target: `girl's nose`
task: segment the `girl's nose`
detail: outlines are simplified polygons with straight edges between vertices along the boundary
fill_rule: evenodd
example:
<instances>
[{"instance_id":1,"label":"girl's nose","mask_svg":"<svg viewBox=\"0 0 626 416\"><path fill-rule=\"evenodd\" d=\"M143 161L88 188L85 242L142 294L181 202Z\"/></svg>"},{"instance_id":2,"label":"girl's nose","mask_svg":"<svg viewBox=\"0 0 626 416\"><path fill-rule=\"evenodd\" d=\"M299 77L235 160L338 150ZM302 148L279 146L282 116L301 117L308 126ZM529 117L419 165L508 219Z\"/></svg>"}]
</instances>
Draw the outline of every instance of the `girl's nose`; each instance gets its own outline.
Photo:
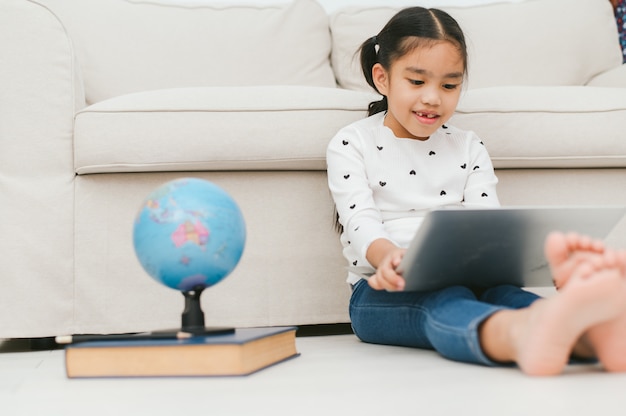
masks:
<instances>
[{"instance_id":1,"label":"girl's nose","mask_svg":"<svg viewBox=\"0 0 626 416\"><path fill-rule=\"evenodd\" d=\"M437 106L441 104L441 100L440 96L438 92L435 88L425 88L427 89L423 89L422 99L422 103L426 105L435 106Z\"/></svg>"}]
</instances>

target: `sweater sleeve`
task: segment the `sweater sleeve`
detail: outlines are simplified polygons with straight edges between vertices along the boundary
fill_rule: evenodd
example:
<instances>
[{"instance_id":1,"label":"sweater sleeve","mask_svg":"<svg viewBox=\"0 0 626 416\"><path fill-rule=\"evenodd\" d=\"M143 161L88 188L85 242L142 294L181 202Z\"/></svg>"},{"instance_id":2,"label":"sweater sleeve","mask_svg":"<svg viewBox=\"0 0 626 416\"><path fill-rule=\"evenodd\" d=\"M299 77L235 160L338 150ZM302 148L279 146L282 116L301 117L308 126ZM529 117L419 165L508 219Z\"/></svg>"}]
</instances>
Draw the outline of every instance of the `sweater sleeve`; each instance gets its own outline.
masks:
<instances>
[{"instance_id":1,"label":"sweater sleeve","mask_svg":"<svg viewBox=\"0 0 626 416\"><path fill-rule=\"evenodd\" d=\"M366 252L372 242L380 238L391 239L384 227L381 214L374 201L372 190L369 185L368 172L372 167L365 167L365 153L368 142L354 126L348 126L340 131L331 141L327 149L327 166L329 187L339 215L339 222L344 228L342 239L349 244L358 257L350 262L354 265L364 266L369 265L366 260Z\"/></svg>"},{"instance_id":2,"label":"sweater sleeve","mask_svg":"<svg viewBox=\"0 0 626 416\"><path fill-rule=\"evenodd\" d=\"M498 179L495 174L492 162L488 153L483 143L477 135L472 132L468 132L468 141L470 160L470 164L471 170L468 176L464 191L464 200L463 205L469 208L484 208L499 207L500 205L496 190Z\"/></svg>"}]
</instances>

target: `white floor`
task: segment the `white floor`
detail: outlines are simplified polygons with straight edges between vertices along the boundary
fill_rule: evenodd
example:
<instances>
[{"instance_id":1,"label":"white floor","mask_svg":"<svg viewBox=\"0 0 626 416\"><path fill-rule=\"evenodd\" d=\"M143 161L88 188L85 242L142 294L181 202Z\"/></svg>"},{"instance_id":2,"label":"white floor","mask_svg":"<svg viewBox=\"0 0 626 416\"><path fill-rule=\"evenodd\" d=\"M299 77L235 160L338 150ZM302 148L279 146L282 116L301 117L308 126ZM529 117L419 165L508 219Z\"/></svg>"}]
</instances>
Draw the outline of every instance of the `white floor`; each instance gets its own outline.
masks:
<instances>
[{"instance_id":1,"label":"white floor","mask_svg":"<svg viewBox=\"0 0 626 416\"><path fill-rule=\"evenodd\" d=\"M563 376L548 378L533 378L525 376L514 368L489 368L450 362L429 351L361 344L352 334L297 338L299 357L244 378L66 379L64 371L63 350L23 352L14 347L15 340L0 346L0 412L4 415L182 415L196 413L203 415L405 415L552 415L582 415L597 416L626 414L626 375L605 374L596 366L582 365L569 367Z\"/></svg>"}]
</instances>

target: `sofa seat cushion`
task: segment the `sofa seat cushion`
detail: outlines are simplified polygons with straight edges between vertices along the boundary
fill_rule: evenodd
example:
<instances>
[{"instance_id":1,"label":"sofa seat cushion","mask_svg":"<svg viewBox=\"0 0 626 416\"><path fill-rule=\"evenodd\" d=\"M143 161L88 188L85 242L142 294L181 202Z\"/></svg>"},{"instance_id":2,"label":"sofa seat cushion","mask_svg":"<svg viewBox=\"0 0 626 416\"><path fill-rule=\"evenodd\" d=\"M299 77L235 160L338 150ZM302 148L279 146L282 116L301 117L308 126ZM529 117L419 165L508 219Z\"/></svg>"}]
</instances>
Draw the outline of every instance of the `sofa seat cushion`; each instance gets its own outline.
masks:
<instances>
[{"instance_id":1,"label":"sofa seat cushion","mask_svg":"<svg viewBox=\"0 0 626 416\"><path fill-rule=\"evenodd\" d=\"M580 87L497 87L469 90L464 93L456 113L449 123L463 129L476 131L487 146L496 168L595 168L626 167L626 90L617 88Z\"/></svg>"},{"instance_id":2,"label":"sofa seat cushion","mask_svg":"<svg viewBox=\"0 0 626 416\"><path fill-rule=\"evenodd\" d=\"M172 89L130 94L106 100L88 107L77 113L75 121L75 171L79 174L123 172L241 170L324 170L327 143L341 127L366 116L367 105L375 96L369 93L343 90L335 88L292 86L265 86L261 87L213 87Z\"/></svg>"}]
</instances>

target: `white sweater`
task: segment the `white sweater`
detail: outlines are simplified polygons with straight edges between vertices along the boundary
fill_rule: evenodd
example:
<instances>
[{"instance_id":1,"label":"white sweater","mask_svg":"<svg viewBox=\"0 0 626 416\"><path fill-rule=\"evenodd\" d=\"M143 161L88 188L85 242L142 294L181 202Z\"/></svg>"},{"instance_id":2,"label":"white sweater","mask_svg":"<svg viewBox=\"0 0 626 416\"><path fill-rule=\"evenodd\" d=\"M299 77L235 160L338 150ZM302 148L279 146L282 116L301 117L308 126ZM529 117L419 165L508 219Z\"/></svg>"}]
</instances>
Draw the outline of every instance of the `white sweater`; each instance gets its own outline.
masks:
<instances>
[{"instance_id":1,"label":"white sweater","mask_svg":"<svg viewBox=\"0 0 626 416\"><path fill-rule=\"evenodd\" d=\"M349 268L357 268L362 271L375 271L364 257L369 246L375 239L386 238L401 247L408 247L427 211L434 208L451 205L471 207L498 207L499 203L496 192L497 181L489 155L480 139L473 133L446 126L441 128L425 141L396 137L390 129L383 125L385 113L379 113L341 129L330 142L327 151L328 183L344 230L341 236L344 255L349 263ZM348 283L356 283L360 277L351 271L348 277Z\"/></svg>"}]
</instances>

